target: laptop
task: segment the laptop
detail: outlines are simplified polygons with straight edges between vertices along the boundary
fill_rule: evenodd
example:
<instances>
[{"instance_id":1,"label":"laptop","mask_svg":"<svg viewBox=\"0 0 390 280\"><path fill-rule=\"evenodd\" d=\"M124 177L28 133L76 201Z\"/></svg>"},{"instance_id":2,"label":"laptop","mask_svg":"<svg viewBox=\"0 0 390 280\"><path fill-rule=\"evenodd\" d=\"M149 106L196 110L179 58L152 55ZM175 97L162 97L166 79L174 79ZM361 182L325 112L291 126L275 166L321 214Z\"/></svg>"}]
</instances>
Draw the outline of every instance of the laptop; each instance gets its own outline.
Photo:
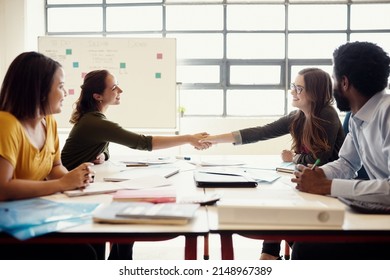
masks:
<instances>
[{"instance_id":1,"label":"laptop","mask_svg":"<svg viewBox=\"0 0 390 280\"><path fill-rule=\"evenodd\" d=\"M108 175L104 177L104 181L114 182L118 182L128 180L145 177L153 175L158 175L163 177L168 178L178 173L181 170L177 167L173 166L149 166L145 167L134 167L112 174Z\"/></svg>"},{"instance_id":2,"label":"laptop","mask_svg":"<svg viewBox=\"0 0 390 280\"><path fill-rule=\"evenodd\" d=\"M361 201L348 198L340 197L338 197L339 200L350 207L352 209L356 211L356 212L368 214L390 214L390 205L383 204L375 202Z\"/></svg>"}]
</instances>

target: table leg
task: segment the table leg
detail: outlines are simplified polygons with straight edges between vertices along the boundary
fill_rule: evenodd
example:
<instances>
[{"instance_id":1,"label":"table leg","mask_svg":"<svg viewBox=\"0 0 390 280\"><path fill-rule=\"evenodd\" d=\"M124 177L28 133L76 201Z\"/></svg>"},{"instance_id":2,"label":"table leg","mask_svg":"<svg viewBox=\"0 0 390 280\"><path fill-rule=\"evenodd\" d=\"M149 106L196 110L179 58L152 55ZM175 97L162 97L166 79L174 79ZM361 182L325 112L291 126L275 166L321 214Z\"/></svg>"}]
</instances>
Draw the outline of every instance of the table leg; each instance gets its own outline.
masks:
<instances>
[{"instance_id":1,"label":"table leg","mask_svg":"<svg viewBox=\"0 0 390 280\"><path fill-rule=\"evenodd\" d=\"M185 260L196 260L197 258L197 236L185 236Z\"/></svg>"},{"instance_id":2,"label":"table leg","mask_svg":"<svg viewBox=\"0 0 390 280\"><path fill-rule=\"evenodd\" d=\"M221 235L220 233L221 245L221 258L224 260L233 260L234 258L233 242L231 233L222 233Z\"/></svg>"},{"instance_id":3,"label":"table leg","mask_svg":"<svg viewBox=\"0 0 390 280\"><path fill-rule=\"evenodd\" d=\"M206 234L204 237L204 260L209 260L209 234Z\"/></svg>"}]
</instances>

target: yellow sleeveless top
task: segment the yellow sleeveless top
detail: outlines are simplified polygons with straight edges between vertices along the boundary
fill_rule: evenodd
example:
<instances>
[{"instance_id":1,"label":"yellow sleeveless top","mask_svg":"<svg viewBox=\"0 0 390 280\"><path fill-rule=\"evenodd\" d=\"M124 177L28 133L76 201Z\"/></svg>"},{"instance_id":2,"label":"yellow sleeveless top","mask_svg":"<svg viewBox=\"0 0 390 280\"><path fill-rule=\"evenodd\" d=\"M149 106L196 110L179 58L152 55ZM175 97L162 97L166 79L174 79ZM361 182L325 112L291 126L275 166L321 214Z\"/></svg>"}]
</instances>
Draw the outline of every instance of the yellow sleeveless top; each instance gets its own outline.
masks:
<instances>
[{"instance_id":1,"label":"yellow sleeveless top","mask_svg":"<svg viewBox=\"0 0 390 280\"><path fill-rule=\"evenodd\" d=\"M52 170L53 163L60 160L59 141L57 131L57 125L53 116L46 116L46 141L41 150L39 150L31 144L21 123L11 113L0 111L0 125L1 129L0 134L0 156L7 160L15 168L13 178L15 179L44 180Z\"/></svg>"}]
</instances>

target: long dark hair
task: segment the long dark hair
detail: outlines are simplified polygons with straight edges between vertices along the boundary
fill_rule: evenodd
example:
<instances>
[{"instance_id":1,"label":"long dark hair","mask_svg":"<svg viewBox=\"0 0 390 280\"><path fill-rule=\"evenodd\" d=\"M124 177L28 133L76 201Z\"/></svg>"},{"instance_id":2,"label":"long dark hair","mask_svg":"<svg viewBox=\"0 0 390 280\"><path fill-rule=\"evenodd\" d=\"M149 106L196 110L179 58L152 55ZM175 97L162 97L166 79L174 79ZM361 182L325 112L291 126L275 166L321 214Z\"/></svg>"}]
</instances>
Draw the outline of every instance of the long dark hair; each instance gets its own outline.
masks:
<instances>
[{"instance_id":1,"label":"long dark hair","mask_svg":"<svg viewBox=\"0 0 390 280\"><path fill-rule=\"evenodd\" d=\"M36 117L38 113L46 115L45 108L48 108L48 98L53 82L53 78L57 70L61 67L60 63L40 53L34 52L24 52L17 56L10 65L4 78L0 93L0 110L8 112L14 115L17 119L21 120L32 119Z\"/></svg>"},{"instance_id":2,"label":"long dark hair","mask_svg":"<svg viewBox=\"0 0 390 280\"><path fill-rule=\"evenodd\" d=\"M305 84L305 89L307 93L307 98L311 104L310 118L306 118L305 113L299 110L292 123L290 130L293 140L292 149L301 154L303 148L307 150L316 157L319 152L327 151L331 149L330 145L326 140L326 132L323 128L323 123L328 121L319 117L321 110L326 107L334 103L332 92L332 83L331 78L327 72L317 68L306 68L297 73L303 76Z\"/></svg>"},{"instance_id":3,"label":"long dark hair","mask_svg":"<svg viewBox=\"0 0 390 280\"><path fill-rule=\"evenodd\" d=\"M97 111L99 110L98 106L98 102L93 96L94 93L102 95L106 87L106 79L109 74L108 70L95 70L90 72L85 76L84 81L82 86L81 84L81 92L79 97L75 104L75 108L71 116L70 123L74 124L78 122L83 115L89 112Z\"/></svg>"}]
</instances>

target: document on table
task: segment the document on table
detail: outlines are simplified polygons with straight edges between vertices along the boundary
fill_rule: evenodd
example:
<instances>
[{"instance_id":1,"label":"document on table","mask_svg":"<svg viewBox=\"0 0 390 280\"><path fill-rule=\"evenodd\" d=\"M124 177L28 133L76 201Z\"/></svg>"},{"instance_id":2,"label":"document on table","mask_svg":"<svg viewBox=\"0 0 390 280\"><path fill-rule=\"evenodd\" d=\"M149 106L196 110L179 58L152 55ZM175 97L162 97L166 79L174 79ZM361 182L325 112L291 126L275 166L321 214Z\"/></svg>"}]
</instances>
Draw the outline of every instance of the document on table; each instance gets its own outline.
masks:
<instances>
[{"instance_id":1,"label":"document on table","mask_svg":"<svg viewBox=\"0 0 390 280\"><path fill-rule=\"evenodd\" d=\"M206 173L224 175L229 175L242 176L244 177L253 179L259 182L261 181L266 182L272 182L281 177L275 171L265 170L253 168L229 167L205 167L203 168L198 168L197 171L202 173Z\"/></svg>"},{"instance_id":2,"label":"document on table","mask_svg":"<svg viewBox=\"0 0 390 280\"><path fill-rule=\"evenodd\" d=\"M118 190L127 189L141 189L159 187L170 185L172 183L168 179L163 176L157 175L148 175L150 176L139 177L134 179L117 182L98 182L92 183L84 189L65 191L64 194L71 197L78 196L89 195L110 193L114 192Z\"/></svg>"},{"instance_id":3,"label":"document on table","mask_svg":"<svg viewBox=\"0 0 390 280\"><path fill-rule=\"evenodd\" d=\"M146 165L144 166L152 165L171 164L175 162L176 160L175 158L171 157L150 157L146 158L140 158L132 160L124 160L120 162L124 163L127 166L139 166Z\"/></svg>"},{"instance_id":4,"label":"document on table","mask_svg":"<svg viewBox=\"0 0 390 280\"><path fill-rule=\"evenodd\" d=\"M201 166L209 167L214 166L240 166L245 164L245 162L239 160L225 159L209 159L205 160L195 161L190 161L190 163Z\"/></svg>"},{"instance_id":5,"label":"document on table","mask_svg":"<svg viewBox=\"0 0 390 280\"><path fill-rule=\"evenodd\" d=\"M149 176L158 175L163 177L168 178L179 172L180 170L178 167L169 165L165 166L156 166L138 167L134 167L118 172L114 174L111 174L103 178L105 181L116 182L128 180L133 180L137 178L140 178Z\"/></svg>"}]
</instances>

